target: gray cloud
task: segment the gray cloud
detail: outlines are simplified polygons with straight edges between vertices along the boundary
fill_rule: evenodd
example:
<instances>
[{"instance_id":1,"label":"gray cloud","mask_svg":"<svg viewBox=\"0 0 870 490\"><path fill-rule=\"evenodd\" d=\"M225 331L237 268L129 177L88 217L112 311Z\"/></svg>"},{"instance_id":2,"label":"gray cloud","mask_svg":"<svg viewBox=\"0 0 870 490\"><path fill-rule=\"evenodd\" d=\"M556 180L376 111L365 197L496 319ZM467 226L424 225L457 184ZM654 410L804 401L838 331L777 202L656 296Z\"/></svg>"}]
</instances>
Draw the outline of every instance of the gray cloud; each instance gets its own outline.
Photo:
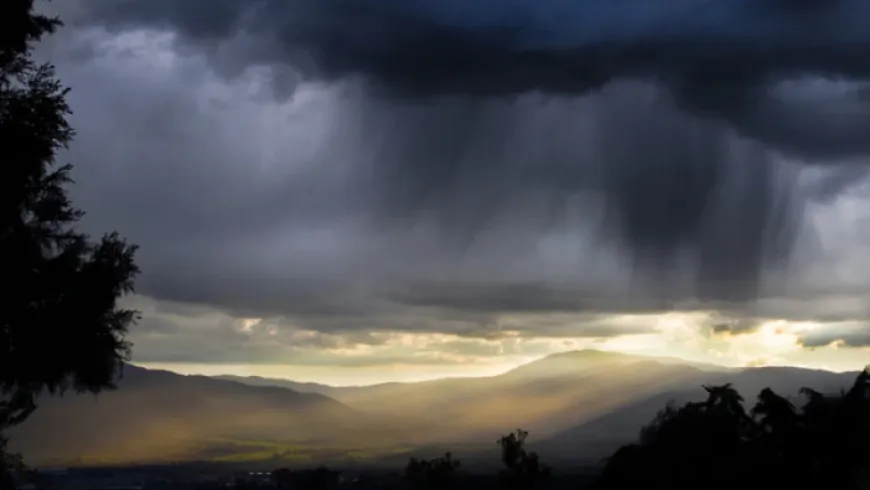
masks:
<instances>
[{"instance_id":1,"label":"gray cloud","mask_svg":"<svg viewBox=\"0 0 870 490\"><path fill-rule=\"evenodd\" d=\"M368 143L369 165L354 164L352 171L372 179L368 194L360 197L377 225L409 227L423 220L434 224L450 246L463 250L499 220L526 220L521 232L536 234L562 220L578 195L592 194L605 209L601 224L640 271L659 274L681 267L695 278L694 294L705 299L749 300L757 296L761 274L790 260L803 199L770 153L774 150L822 163L868 153L870 110L857 89L841 84L794 84L795 77L836 77L860 80L870 75L863 29L853 21L868 9L861 1L831 2L808 17L780 4L677 4L646 13L581 1L557 11L538 2L517 2L495 9L473 2L437 5L421 2L387 1L375 5L339 0L185 2L93 0L81 3L78 25L101 25L112 29L159 28L175 32L182 49L202 52L223 74L237 76L253 66L271 66L274 80L286 82L285 70L296 71L299 82L364 82L355 116L332 130L332 138L355 138ZM542 110L543 101L534 97L511 103L497 97L532 91L554 96L561 109ZM526 118L533 110L560 127L557 135L544 136ZM593 140L564 146L557 139L583 132ZM606 93L590 102L571 99L603 87ZM645 80L656 88L620 84L627 78ZM737 140L728 125L759 143ZM809 24L815 27L812 42L804 34ZM340 149L328 156L349 158Z\"/></svg>"},{"instance_id":2,"label":"gray cloud","mask_svg":"<svg viewBox=\"0 0 870 490\"><path fill-rule=\"evenodd\" d=\"M857 20L870 15L867 5L859 0L842 0L809 7L774 1L715 5L711 2L681 2L629 8L587 0L565 5L518 1L494 6L481 1L438 3L392 0L375 4L344 0L192 0L187 2L90 0L82 2L77 20L116 29L143 27L172 29L184 45L208 52L216 65L235 75L250 66L291 67L302 81L338 81L356 77L366 79L378 93L414 97L441 95L501 96L536 91L557 95L582 94L621 78L661 79L692 111L718 116L743 128L748 133L793 151L819 156L867 153L866 135L870 126L859 90L851 98L832 100L828 94L769 91L778 83L800 77L868 79L868 33Z\"/></svg>"},{"instance_id":3,"label":"gray cloud","mask_svg":"<svg viewBox=\"0 0 870 490\"><path fill-rule=\"evenodd\" d=\"M862 325L838 326L811 332L804 335L800 338L800 342L804 347L811 348L825 347L834 344L838 344L843 347L858 347L865 348L870 347L870 326L863 324Z\"/></svg>"},{"instance_id":4,"label":"gray cloud","mask_svg":"<svg viewBox=\"0 0 870 490\"><path fill-rule=\"evenodd\" d=\"M808 173L804 188L805 192L816 202L831 203L844 193L856 186L860 186L867 181L867 177L870 173L870 166L863 162L859 164L845 165L832 171L830 169L816 168L813 173Z\"/></svg>"},{"instance_id":5,"label":"gray cloud","mask_svg":"<svg viewBox=\"0 0 870 490\"><path fill-rule=\"evenodd\" d=\"M322 333L304 341L326 348L363 331L441 332L498 340L509 327L523 336L598 337L647 332L647 328L595 323L598 315L678 309L719 310L730 318L854 318L867 291L867 282L842 285L838 266L811 277L809 264L861 253L826 250L830 238L845 248L866 240L820 235L809 208L839 206L842 195L862 182L864 161L842 159L865 151L866 103L848 105L853 89L834 82L762 84L751 91L752 104L722 103L726 95L742 100L736 85L723 88L717 104L691 98L694 76L679 66L666 78L643 59L597 91L583 93L529 80L558 94L520 93L510 100L500 97L510 85L482 90L446 90L464 83L488 85L499 71L468 73L427 87L390 70L379 74L340 64L357 58L337 59L307 73L291 55L282 16L268 10L294 3L259 2L262 11L236 16L244 2L220 2L209 11L212 24L199 26L202 3L80 1L79 18L50 52L70 86L78 138L66 157L76 165L75 201L89 212L85 225L96 232L115 228L142 245L140 293L162 300L188 303L238 316L280 318L297 329ZM276 358L287 353L271 339L261 345L231 329L226 339L197 359L222 358L220 349L235 345L245 357ZM295 69L303 75L289 99L279 89ZM387 89L400 89L404 79L420 97L385 97ZM197 344L191 339L162 359L180 359ZM555 64L531 73L568 75L573 68ZM813 60L794 74L816 74L825 66ZM801 49L785 47L777 58L796 60ZM759 70L772 75L790 67L770 63ZM803 296L812 286L826 294L809 302ZM823 165L812 176L803 164ZM860 270L867 262L850 262L849 270ZM319 23L303 26L313 37ZM159 27L163 34L133 27Z\"/></svg>"},{"instance_id":6,"label":"gray cloud","mask_svg":"<svg viewBox=\"0 0 870 490\"><path fill-rule=\"evenodd\" d=\"M381 346L385 341L365 331L356 330L339 332L326 332L308 329L285 318L239 318L211 308L164 301L156 301L141 297L132 298L131 305L143 312L142 319L132 333L135 350L134 360L138 362L191 363L278 363L292 361L305 364L307 351L327 351L339 349L350 349L360 346ZM307 361L317 363L317 359Z\"/></svg>"},{"instance_id":7,"label":"gray cloud","mask_svg":"<svg viewBox=\"0 0 870 490\"><path fill-rule=\"evenodd\" d=\"M391 363L442 364L461 363L463 359L504 355L528 354L536 349L535 342L541 339L605 339L625 335L653 333L651 326L625 320L615 315L535 314L481 317L434 310L422 311L397 307L394 312L375 321L371 319L326 317L317 319L295 316L256 318L239 318L212 308L139 297L128 299L129 306L142 310L143 318L130 337L135 346L134 361L146 363L253 364L276 364L366 366ZM410 349L397 336L408 333L431 334L429 340Z\"/></svg>"},{"instance_id":8,"label":"gray cloud","mask_svg":"<svg viewBox=\"0 0 870 490\"><path fill-rule=\"evenodd\" d=\"M677 2L644 11L645 5L626 6L604 5L590 0L557 4L517 1L496 6L487 3L451 1L431 4L422 0L362 3L351 0L224 0L216 2L195 0L179 4L170 0L144 1L89 0L80 3L84 20L119 27L165 27L176 30L191 44L209 44L244 36L264 38L263 43L251 45L245 63L292 64L307 78L332 81L359 74L401 93L514 93L537 89L554 93L578 93L620 76L657 76L706 81L724 79L730 85L807 73L858 77L870 75L865 61L867 33L856 19L865 17L869 7L857 0L827 2L812 9L796 9L792 3L768 1L749 4L716 5L711 2ZM804 34L810 24L817 29L810 40ZM763 39L767 49L757 49Z\"/></svg>"},{"instance_id":9,"label":"gray cloud","mask_svg":"<svg viewBox=\"0 0 870 490\"><path fill-rule=\"evenodd\" d=\"M166 249L142 286L180 300L226 303L230 294L258 309L279 301L286 292L269 284L284 281L286 274L309 275L327 259L332 270L344 267L344 273L330 278L325 275L291 284L302 308L316 308L330 297L322 293L385 270L367 270L363 263L342 264L339 251L353 246L347 257L367 253L374 265L414 263L412 274L425 274L463 258L485 256L502 261L528 253L545 233L573 228L588 242L597 235L612 244L624 244L626 256L640 272L675 270L662 278L688 284L672 294L698 294L708 300L753 298L761 272L786 260L797 224L793 168L772 161L761 147L729 137L726 130L692 121L656 101L656 90L643 86L618 86L595 100L565 101L562 106L541 107L534 97L512 105L447 100L437 107L406 106L389 109L349 94L336 113L297 131L297 135L321 130L307 142L302 135L270 149L269 169L241 166L266 138L255 132L253 145L215 146L215 139L235 140L238 123L221 106L185 99L175 86L142 86L138 100L123 98L132 80L126 77L86 106L112 100L112 112L134 113L141 117L136 138L122 137L107 141L97 135L77 148L83 159L114 146L148 159L148 166L121 177L129 185L159 187L160 193L133 197L119 181L91 193L120 203L104 212L122 223L121 213L148 213L162 218L145 223L142 246ZM277 255L226 262L207 283L185 271L204 270L229 251L268 247L265 236L282 227L288 233L307 228L312 230L268 253L289 255L294 248L310 257L285 271ZM277 109L268 123L260 123L256 130L275 134L277 124L287 124ZM331 110L310 101L295 117ZM197 179L205 183L191 200L184 183ZM111 132L112 116L88 130ZM585 142L579 142L568 128L588 128ZM172 240L189 232L192 222L197 226L194 240ZM163 143L157 146L139 139L144 134ZM384 238L392 244L389 253L379 248ZM491 167L465 164L474 161L493 162ZM347 240L347 235L365 233L363 240ZM723 198L731 194L743 196L737 202ZM617 135L633 135L631 145ZM220 249L208 248L220 239ZM353 301L340 300L350 309ZM234 235L219 235L230 228Z\"/></svg>"},{"instance_id":10,"label":"gray cloud","mask_svg":"<svg viewBox=\"0 0 870 490\"><path fill-rule=\"evenodd\" d=\"M736 319L738 320L725 321L720 323L716 323L711 326L712 333L719 335L727 334L730 335L741 335L755 332L764 324L756 319Z\"/></svg>"}]
</instances>

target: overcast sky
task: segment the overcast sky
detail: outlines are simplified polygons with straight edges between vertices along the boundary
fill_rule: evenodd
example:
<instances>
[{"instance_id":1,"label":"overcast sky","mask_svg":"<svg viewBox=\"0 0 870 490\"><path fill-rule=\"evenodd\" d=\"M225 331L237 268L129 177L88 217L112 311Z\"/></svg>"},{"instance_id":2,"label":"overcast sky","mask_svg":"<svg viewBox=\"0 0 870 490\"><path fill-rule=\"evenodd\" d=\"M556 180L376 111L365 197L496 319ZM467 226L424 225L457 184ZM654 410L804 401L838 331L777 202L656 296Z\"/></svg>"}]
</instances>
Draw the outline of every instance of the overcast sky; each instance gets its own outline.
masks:
<instances>
[{"instance_id":1,"label":"overcast sky","mask_svg":"<svg viewBox=\"0 0 870 490\"><path fill-rule=\"evenodd\" d=\"M83 226L96 234L114 229L140 245L138 295L129 300L144 316L131 333L135 361L184 371L249 373L340 383L492 373L551 352L588 347L675 356L730 365L789 364L856 370L870 361L870 128L870 35L859 19L870 18L870 6L861 0L805 1L799 10L784 2L637 1L630 9L595 1L504 0L496 10L483 0L445 1L258 0L80 0L53 4L69 25L38 48L69 86L76 140L63 158L75 165L74 201L88 213Z\"/></svg>"}]
</instances>

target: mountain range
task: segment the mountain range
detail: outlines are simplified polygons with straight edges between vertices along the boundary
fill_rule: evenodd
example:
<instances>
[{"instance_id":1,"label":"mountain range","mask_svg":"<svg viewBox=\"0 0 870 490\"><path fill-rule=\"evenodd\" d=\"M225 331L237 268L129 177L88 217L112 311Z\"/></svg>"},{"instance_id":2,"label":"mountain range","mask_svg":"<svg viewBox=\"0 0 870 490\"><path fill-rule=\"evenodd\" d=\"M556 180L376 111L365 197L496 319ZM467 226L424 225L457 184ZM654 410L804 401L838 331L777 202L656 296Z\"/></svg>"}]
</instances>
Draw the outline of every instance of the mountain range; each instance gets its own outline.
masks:
<instances>
[{"instance_id":1,"label":"mountain range","mask_svg":"<svg viewBox=\"0 0 870 490\"><path fill-rule=\"evenodd\" d=\"M821 391L838 391L851 383L856 373L840 373L785 367L732 369L665 359L586 350L554 354L493 377L443 379L412 383L392 383L355 387L338 387L268 378L187 376L128 365L117 389L97 395L74 395L40 400L40 407L28 421L10 432L12 449L20 450L32 464L74 465L146 463L176 461L212 461L273 464L359 464L396 463L414 455L433 457L448 449L466 458L497 462L497 437L519 427L530 431L529 447L554 464L584 464L596 461L637 436L638 431L671 399L679 403L704 398L702 385L732 383L750 402L765 386L792 397L805 385Z\"/></svg>"}]
</instances>

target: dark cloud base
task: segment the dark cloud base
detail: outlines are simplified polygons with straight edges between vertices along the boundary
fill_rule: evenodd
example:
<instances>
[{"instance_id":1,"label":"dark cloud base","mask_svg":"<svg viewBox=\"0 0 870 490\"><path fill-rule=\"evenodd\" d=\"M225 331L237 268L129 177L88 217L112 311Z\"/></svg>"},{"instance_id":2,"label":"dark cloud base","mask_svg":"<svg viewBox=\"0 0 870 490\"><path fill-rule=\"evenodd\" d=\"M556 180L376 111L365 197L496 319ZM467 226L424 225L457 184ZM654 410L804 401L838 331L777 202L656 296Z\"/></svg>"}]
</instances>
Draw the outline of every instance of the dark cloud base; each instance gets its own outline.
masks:
<instances>
[{"instance_id":1,"label":"dark cloud base","mask_svg":"<svg viewBox=\"0 0 870 490\"><path fill-rule=\"evenodd\" d=\"M845 328L835 326L831 328L818 331L811 334L804 335L800 340L801 345L807 348L814 348L827 347L833 345L837 345L841 347L870 348L870 326L865 326Z\"/></svg>"},{"instance_id":2,"label":"dark cloud base","mask_svg":"<svg viewBox=\"0 0 870 490\"><path fill-rule=\"evenodd\" d=\"M581 95L621 79L637 78L664 83L685 109L731 122L750 134L790 151L817 156L866 154L869 144L864 137L870 129L866 110L851 119L856 127L827 128L808 113L793 113L794 101L782 101L769 91L772 83L803 77L863 80L870 78L870 35L855 19L870 17L870 6L859 0L842 0L813 6L768 0L715 5L711 2L676 2L643 12L644 4L634 6L639 10L587 0L559 6L526 0L497 6L477 0L434 4L421 0L391 0L375 2L352 0L193 0L181 4L168 0L85 0L77 17L81 22L117 28L151 27L172 29L184 43L213 54L213 62L237 73L245 67L257 65L288 66L299 72L300 80L335 82L355 78L367 80L377 95L394 98L406 95L413 99L451 95L480 98L536 92L553 95ZM240 48L227 56L217 57L210 49L234 41Z\"/></svg>"},{"instance_id":3,"label":"dark cloud base","mask_svg":"<svg viewBox=\"0 0 870 490\"><path fill-rule=\"evenodd\" d=\"M439 4L403 0L372 3L344 0L242 1L85 1L78 22L119 29L139 27L165 28L177 32L183 46L209 53L214 64L230 74L257 64L296 70L301 80L337 81L361 79L369 89L368 118L399 122L382 136L373 167L376 222L410 227L424 216L436 223L449 246L465 248L509 208L517 217L531 212L514 204L537 194L549 203L549 212L539 214L538 227L558 220L578 191L600 194L607 208L603 235L613 237L639 271L663 278L688 259L696 282L695 295L703 299L748 300L757 296L760 277L768 267L781 267L790 258L802 205L793 181L784 180L771 158L771 149L819 161L866 154L870 148L870 112L865 105L834 119L820 107L775 90L778 81L807 76L865 79L870 73L870 36L853 22L869 9L857 0L805 5L768 2L663 6L646 16L593 2L579 2L559 13L539 2L517 2L494 9L479 2ZM616 101L599 109L593 126L598 152L582 161L572 154L553 155L545 164L515 168L495 151L499 140L513 136L511 122L499 118L499 97L535 91L558 96L585 94L626 78L641 78L663 87L666 101L634 113ZM758 143L735 156L728 126ZM424 102L450 107L432 112L400 109ZM533 161L548 151L542 139L528 155ZM814 25L812 39L803 34Z\"/></svg>"},{"instance_id":4,"label":"dark cloud base","mask_svg":"<svg viewBox=\"0 0 870 490\"><path fill-rule=\"evenodd\" d=\"M868 44L858 37L844 50L845 36L858 33L854 25L830 26L856 18L865 4L842 1L816 5L816 14L803 16L771 2L724 13L720 44L689 34L710 27L687 21L672 38L653 38L653 31L611 32L613 40L557 48L555 40L535 38L521 15L503 14L504 29L481 28L482 12L429 11L428 2L384 0L376 11L358 2L333 0L251 1L82 0L67 35L75 39L94 27L116 33L142 28L175 33L175 51L184 62L173 79L142 77L148 69L120 74L136 53L108 57L94 44L61 66L72 83L79 139L70 153L91 227L121 230L142 245L143 274L139 291L157 299L207 305L243 317L282 317L307 330L338 335L367 331L443 332L484 339L503 339L503 317L567 314L583 320L570 330L540 318L513 327L521 337L607 337L649 330L605 325L597 320L610 314L718 310L726 319L709 329L738 334L767 319L824 317L825 311L758 305L788 292L798 236L808 233L805 210L812 201L831 201L866 174L870 129L870 100L837 93L837 83L827 79L819 93L789 86L780 80L836 76L849 81L868 77ZM257 94L264 107L323 84L343 94L338 108L313 106L301 128L278 118L265 125L231 105L203 104L198 66L205 65L231 85L261 66L272 72L272 89ZM588 246L554 258L558 269L531 258L542 237L554 233L582 235ZM775 22L820 27L812 45L802 35L767 38L768 51L760 53L758 41ZM328 110L336 113L323 136L304 133ZM805 168L783 157L816 167L825 177L804 186ZM595 269L602 249L615 263L609 272ZM270 344L251 347L265 358L284 351ZM269 171L260 168L261 154L274 151ZM269 133L297 144L278 145L262 135ZM304 140L317 137L325 143L306 147ZM185 358L182 349L163 360ZM324 347L336 339L317 337ZM474 0L455 7L472 9ZM233 343L247 339L236 331ZM851 310L834 315L848 320Z\"/></svg>"}]
</instances>

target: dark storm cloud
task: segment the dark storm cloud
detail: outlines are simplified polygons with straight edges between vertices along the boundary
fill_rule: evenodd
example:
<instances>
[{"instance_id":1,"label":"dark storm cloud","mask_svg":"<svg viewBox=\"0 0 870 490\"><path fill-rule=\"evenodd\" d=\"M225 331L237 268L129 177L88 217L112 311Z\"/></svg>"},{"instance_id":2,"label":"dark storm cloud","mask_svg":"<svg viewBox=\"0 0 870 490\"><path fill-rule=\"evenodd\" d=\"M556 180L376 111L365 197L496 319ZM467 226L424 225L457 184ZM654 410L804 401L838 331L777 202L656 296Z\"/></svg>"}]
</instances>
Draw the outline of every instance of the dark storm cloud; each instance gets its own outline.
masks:
<instances>
[{"instance_id":1,"label":"dark storm cloud","mask_svg":"<svg viewBox=\"0 0 870 490\"><path fill-rule=\"evenodd\" d=\"M796 292L788 297L769 297L761 299L748 309L727 311L723 308L723 313L734 318L754 318L762 320L783 320L793 322L809 322L829 325L833 325L870 318L870 293L865 285L851 288L842 284L824 285L825 278L818 276L810 276L806 280L811 286L815 279L830 291L826 292L809 289L801 293Z\"/></svg>"},{"instance_id":2,"label":"dark storm cloud","mask_svg":"<svg viewBox=\"0 0 870 490\"><path fill-rule=\"evenodd\" d=\"M787 265L803 210L794 175L772 160L771 151L785 152L813 163L826 163L870 151L870 108L852 88L805 89L788 84L795 77L862 79L870 75L870 35L857 19L870 18L868 3L851 0L797 6L780 2L642 2L627 8L617 2L507 2L494 6L482 1L235 0L174 2L169 0L92 0L81 2L78 25L103 25L113 29L144 27L169 29L179 35L179 49L207 53L211 64L228 76L240 76L247 67L270 66L279 86L306 81L332 82L363 81L355 119L337 123L331 137L347 139L349 131L362 143L355 156L337 149L323 150L323 158L357 160L347 169L365 181L357 204L380 229L411 228L423 222L436 226L442 246L464 253L495 227L535 237L577 214L577 206L586 206L584 222L600 219L600 237L623 248L633 265L648 277L673 282L690 277L694 285L669 294L698 296L703 299L744 301L756 297L765 271ZM552 128L522 119L549 103L563 106L550 111ZM633 88L620 79L646 80ZM504 99L531 91L544 95ZM751 140L740 142L731 131Z\"/></svg>"},{"instance_id":3,"label":"dark storm cloud","mask_svg":"<svg viewBox=\"0 0 870 490\"><path fill-rule=\"evenodd\" d=\"M863 184L870 173L870 166L863 162L845 165L833 170L826 168L816 168L816 176L807 180L804 190L809 197L814 201L828 204L834 201L844 193L856 186Z\"/></svg>"},{"instance_id":4,"label":"dark storm cloud","mask_svg":"<svg viewBox=\"0 0 870 490\"><path fill-rule=\"evenodd\" d=\"M292 346L321 349L374 342L353 336L363 332L453 333L467 341L544 337L607 337L650 332L655 325L627 325L609 320L620 313L654 313L672 309L721 310L732 317L796 318L825 314L825 305L809 302L767 305L761 313L746 308L741 301L768 294L776 268L788 264L807 198L832 201L857 175L845 179L834 164L823 167L828 183L799 187L795 166L781 162L766 143L743 138L719 118L705 119L686 111L689 89L666 81L615 81L587 95L523 94L511 100L438 90L426 98L383 97L391 84L371 78L368 86L349 79L332 85L302 84L289 101L273 91L265 72L245 69L264 63L289 69L294 59L276 46L271 25L282 16L247 13L261 26L241 34L231 22L218 29L191 29L174 48L163 36L118 29L116 38L99 31L66 29L67 42L59 43L61 76L70 86L78 137L67 158L75 164L74 201L89 212L85 223L96 233L115 228L139 244L143 271L138 290L157 299L203 305L204 313L177 312L170 323L143 323L136 352L154 361L242 362L292 358ZM771 91L772 100L798 100L807 111L788 112L789 123L823 124L832 120L812 99L786 91ZM278 335L241 333L231 317L265 317L280 324ZM124 2L122 16L167 4ZM184 319L194 316L226 332L197 329ZM148 25L174 27L150 14ZM174 8L195 8L199 3L172 2ZM216 15L235 4L224 2L208 15ZM856 310L834 308L841 318ZM297 329L318 335L293 337ZM180 25L201 19L192 14ZM646 274L634 277L632 265Z\"/></svg>"},{"instance_id":5,"label":"dark storm cloud","mask_svg":"<svg viewBox=\"0 0 870 490\"><path fill-rule=\"evenodd\" d=\"M138 362L249 363L281 363L292 359L299 361L298 351L324 351L352 348L359 346L381 346L385 341L359 329L333 332L312 330L290 319L278 317L268 318L239 318L213 308L168 301L155 301L141 296L128 300L130 306L142 311L142 319L130 335L135 347L134 360Z\"/></svg>"},{"instance_id":6,"label":"dark storm cloud","mask_svg":"<svg viewBox=\"0 0 870 490\"><path fill-rule=\"evenodd\" d=\"M859 89L843 82L841 77L850 80L850 74L843 73L833 77L814 81L823 87L812 88L813 83L806 83L810 88L797 86L794 82L770 83L750 87L739 84L722 86L723 80L704 81L690 91L679 96L682 106L698 115L717 118L730 124L745 136L764 142L784 153L813 163L823 163L867 155L870 151L867 136L870 132L870 104L860 94ZM868 75L865 71L870 63L857 64L852 80L866 80ZM802 75L804 79L815 76L825 77L830 75L812 69L810 64ZM864 42L864 53L870 53L870 42Z\"/></svg>"},{"instance_id":7,"label":"dark storm cloud","mask_svg":"<svg viewBox=\"0 0 870 490\"><path fill-rule=\"evenodd\" d=\"M381 365L393 362L428 364L462 363L462 358L442 354L465 356L491 356L520 353L527 348L533 348L537 339L574 338L604 339L624 335L654 333L653 329L638 322L630 323L619 317L599 314L591 315L561 314L490 316L434 310L423 312L396 307L391 315L367 319L355 318L290 316L259 318L239 318L211 308L141 297L128 299L128 306L142 310L143 319L130 334L135 345L134 360L138 362L197 363L287 363L296 364ZM423 342L410 351L402 343L406 333L424 334ZM375 355L353 355L354 349L379 352Z\"/></svg>"},{"instance_id":8,"label":"dark storm cloud","mask_svg":"<svg viewBox=\"0 0 870 490\"><path fill-rule=\"evenodd\" d=\"M539 313L559 314L566 313L591 315L586 320L593 320L598 315L625 313L643 314L660 312L676 307L679 300L665 301L644 295L634 297L609 294L601 288L596 290L592 287L584 288L573 285L562 286L532 282L501 283L497 284L486 282L445 282L429 281L386 292L385 296L397 304L414 307L429 307L442 308L461 312L487 314L512 313L530 314Z\"/></svg>"},{"instance_id":9,"label":"dark storm cloud","mask_svg":"<svg viewBox=\"0 0 870 490\"><path fill-rule=\"evenodd\" d=\"M253 65L292 66L302 80L335 81L358 77L369 81L381 95L418 97L440 95L502 96L534 91L557 95L583 94L618 78L648 78L666 82L687 108L731 121L752 134L795 152L825 156L867 152L869 125L866 110L854 110L832 128L812 117L827 115L816 106L799 107L813 102L780 98L768 91L771 83L803 76L856 79L870 77L870 35L858 19L870 17L870 7L862 0L842 0L812 5L773 1L723 3L699 0L664 3L648 0L627 6L617 2L578 1L543 2L519 0L495 4L482 0L431 3L425 0L192 0L180 3L169 0L92 0L82 2L84 20L121 28L142 26L175 29L187 44L213 50L218 43L234 40L239 42L235 56L213 54L216 63L234 72Z\"/></svg>"}]
</instances>

